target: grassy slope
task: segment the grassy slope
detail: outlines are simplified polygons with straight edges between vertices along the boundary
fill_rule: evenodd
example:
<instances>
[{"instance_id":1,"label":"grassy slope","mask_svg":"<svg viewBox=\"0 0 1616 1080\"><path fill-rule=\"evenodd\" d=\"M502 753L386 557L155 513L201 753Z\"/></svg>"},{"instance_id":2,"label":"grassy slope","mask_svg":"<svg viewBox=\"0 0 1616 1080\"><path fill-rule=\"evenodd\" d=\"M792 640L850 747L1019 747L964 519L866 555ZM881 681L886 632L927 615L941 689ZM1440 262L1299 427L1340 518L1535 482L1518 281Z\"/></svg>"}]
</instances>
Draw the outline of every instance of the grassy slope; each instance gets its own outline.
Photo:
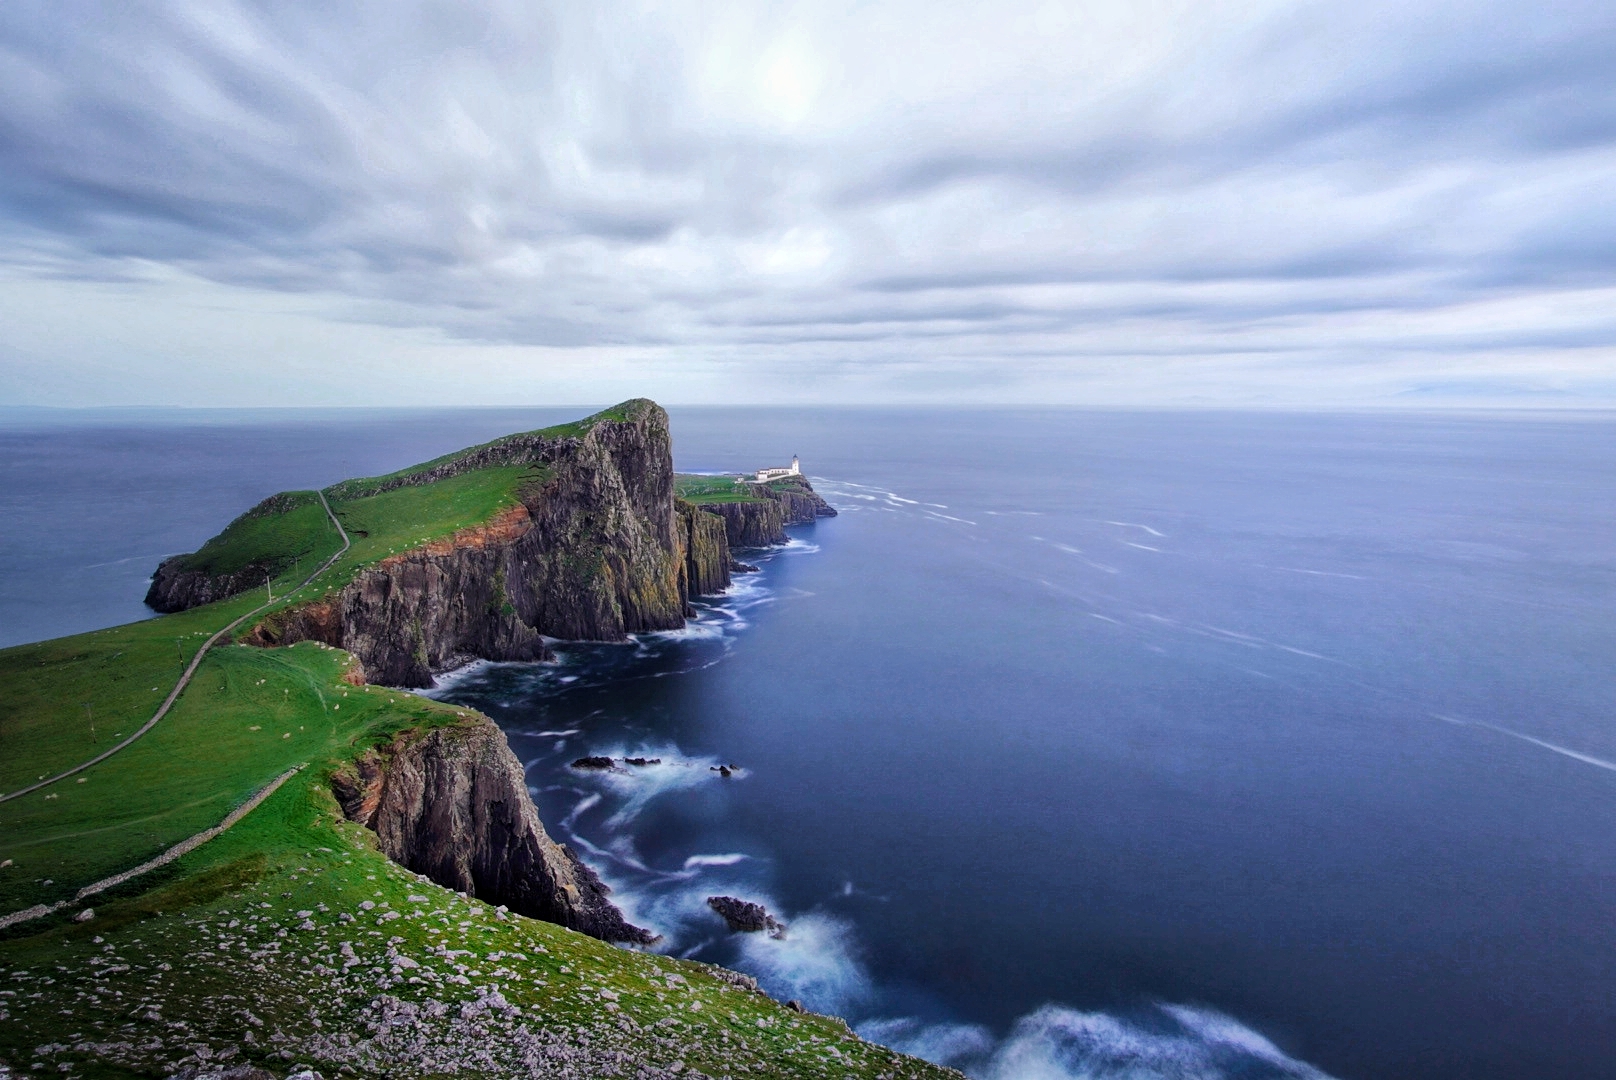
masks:
<instances>
[{"instance_id":1,"label":"grassy slope","mask_svg":"<svg viewBox=\"0 0 1616 1080\"><path fill-rule=\"evenodd\" d=\"M262 513L250 512L237 519L185 560L185 566L211 574L234 573L253 562L275 567L285 576L294 577L297 564L301 563L305 573L318 564L318 558L329 553L331 528L323 507L312 492L285 493L278 501L287 504L285 508Z\"/></svg>"},{"instance_id":2,"label":"grassy slope","mask_svg":"<svg viewBox=\"0 0 1616 1080\"><path fill-rule=\"evenodd\" d=\"M167 868L96 901L96 919L84 925L58 919L12 929L0 945L0 1026L0 1062L20 1071L40 1061L87 1076L161 1075L198 1044L285 1069L294 1058L333 1074L344 1064L368 1075L366 1048L319 1041L339 1031L363 1040L381 993L416 1005L449 1004L436 1045L454 1041L451 1027L462 1008L496 990L521 1013L473 1036L497 1048L484 1074L509 1076L512 1063L498 1058L523 1023L561 1045L623 1052L666 1067L677 1060L712 1075L746 1071L781 1077L924 1076L943 1073L855 1039L834 1019L792 1013L759 995L736 990L697 964L617 949L553 925L512 917L430 885L380 856L371 833L340 819L324 779L353 743L415 724L453 723L453 708L405 695L347 687L338 680L344 653L305 644L289 650L226 649L250 664L274 664L306 675L305 691L321 690L331 705L348 705L343 714L307 707L281 721L318 719L299 746L311 766L228 833ZM196 754L172 765L168 780L205 788L249 769L242 758L230 770L215 766L215 754ZM191 746L253 741L235 730L247 716L220 715L188 733ZM253 754L264 780L296 753L265 726L273 752ZM389 1069L394 1076L440 1075L425 1058ZM419 966L392 968L389 948ZM357 962L345 968L341 943L350 942ZM267 717L276 712L272 693L258 706ZM267 678L262 667L234 673Z\"/></svg>"},{"instance_id":3,"label":"grassy slope","mask_svg":"<svg viewBox=\"0 0 1616 1080\"><path fill-rule=\"evenodd\" d=\"M716 476L681 474L675 478L676 496L694 504L725 502L754 502L761 501L752 490L753 485L736 483L733 476Z\"/></svg>"},{"instance_id":4,"label":"grassy slope","mask_svg":"<svg viewBox=\"0 0 1616 1080\"><path fill-rule=\"evenodd\" d=\"M559 927L495 914L406 874L375 851L370 834L339 819L327 785L328 772L361 748L404 728L456 722L456 709L410 695L346 685L347 653L306 642L285 650L224 645L211 653L172 713L142 740L87 773L0 807L0 913L65 898L85 884L123 870L211 825L291 765L309 766L231 831L175 863L93 900L99 917L79 926L62 915L0 933L0 1065L27 1069L40 1045L61 1046L40 1058L83 1075L160 1075L175 1058L176 1020L185 1038L219 1048L243 1044L244 1020L223 1003L236 1002L293 1041L249 1046L246 1053L273 1064L283 1045L333 1069L364 1062L306 1043L323 1029L364 1031L359 1013L391 977L372 962L388 940L423 966L387 991L405 1000L473 1000L493 982L533 1022L576 1043L584 1026L597 1047L616 1039L667 1066L674 1055L715 1076L744 1065L775 1076L944 1075L939 1071L852 1039L833 1020L790 1013L764 998L732 989L691 964L614 949ZM204 637L263 599L255 592L201 608L122 627L0 651L0 789L8 790L86 758L149 717ZM510 503L525 471L491 469L333 504L355 541L344 560L292 603L343 584L359 566L485 520ZM382 929L335 921L366 898L409 914ZM305 524L275 526L321 558L340 543L326 521L323 548ZM366 963L344 975L334 949L350 940ZM221 924L244 918L249 898L263 932L224 932ZM472 952L446 961L425 951L435 941ZM161 1002L161 1022L130 1011L140 1001ZM90 1042L150 1045L146 1051L94 1049ZM253 553L240 532L216 548ZM684 974L687 984L650 983L658 972ZM618 993L623 1015L608 1010L602 989ZM252 956L267 939L280 942L279 954ZM234 940L223 950L213 947L222 931ZM299 911L319 911L303 931Z\"/></svg>"}]
</instances>

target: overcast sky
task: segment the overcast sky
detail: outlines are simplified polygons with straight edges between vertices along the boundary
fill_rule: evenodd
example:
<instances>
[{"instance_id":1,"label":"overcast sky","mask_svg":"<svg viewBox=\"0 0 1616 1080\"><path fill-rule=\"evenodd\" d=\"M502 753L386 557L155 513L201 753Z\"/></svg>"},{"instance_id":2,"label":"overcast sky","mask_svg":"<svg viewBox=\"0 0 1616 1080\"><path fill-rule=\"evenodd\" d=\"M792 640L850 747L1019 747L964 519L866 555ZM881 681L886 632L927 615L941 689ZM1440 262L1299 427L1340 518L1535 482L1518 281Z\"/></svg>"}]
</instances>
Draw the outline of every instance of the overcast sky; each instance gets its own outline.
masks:
<instances>
[{"instance_id":1,"label":"overcast sky","mask_svg":"<svg viewBox=\"0 0 1616 1080\"><path fill-rule=\"evenodd\" d=\"M1124 0L1078 3L548 3L118 2L0 2L0 404L530 404L599 402L644 393L669 402L771 401L1279 405L1616 405L1616 4L1343 0L1308 3Z\"/></svg>"}]
</instances>

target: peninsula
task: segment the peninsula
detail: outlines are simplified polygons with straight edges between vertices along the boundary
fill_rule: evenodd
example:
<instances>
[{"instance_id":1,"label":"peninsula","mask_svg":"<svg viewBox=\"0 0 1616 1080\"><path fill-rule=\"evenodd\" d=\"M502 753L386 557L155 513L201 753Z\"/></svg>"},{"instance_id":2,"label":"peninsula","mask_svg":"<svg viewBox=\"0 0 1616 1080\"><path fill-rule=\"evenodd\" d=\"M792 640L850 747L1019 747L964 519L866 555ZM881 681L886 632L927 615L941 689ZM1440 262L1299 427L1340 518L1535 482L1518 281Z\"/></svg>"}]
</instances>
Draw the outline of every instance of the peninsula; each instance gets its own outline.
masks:
<instances>
[{"instance_id":1,"label":"peninsula","mask_svg":"<svg viewBox=\"0 0 1616 1080\"><path fill-rule=\"evenodd\" d=\"M485 716L402 691L472 659L544 661L554 639L614 640L683 624L692 598L728 587L736 549L784 541L784 526L834 513L798 473L759 483L674 475L667 415L651 401L634 400L564 426L514 435L390 474L265 499L201 548L159 566L147 602L166 615L144 622L0 651L0 988L0 1076L47 1069L53 1075L271 1080L292 1076L957 1076L858 1039L839 1021L776 1003L735 972L608 944L648 946L655 932L627 922L596 873L545 832L503 733Z\"/></svg>"}]
</instances>

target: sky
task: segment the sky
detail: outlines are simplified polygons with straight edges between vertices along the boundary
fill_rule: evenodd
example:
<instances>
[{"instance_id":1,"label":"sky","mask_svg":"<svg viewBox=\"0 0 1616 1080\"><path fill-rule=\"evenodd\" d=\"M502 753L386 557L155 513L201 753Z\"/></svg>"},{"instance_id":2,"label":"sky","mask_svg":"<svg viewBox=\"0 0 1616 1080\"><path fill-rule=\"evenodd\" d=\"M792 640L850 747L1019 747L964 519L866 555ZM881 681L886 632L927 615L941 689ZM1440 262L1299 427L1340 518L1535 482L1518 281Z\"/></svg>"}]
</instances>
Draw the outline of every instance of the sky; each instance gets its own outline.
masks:
<instances>
[{"instance_id":1,"label":"sky","mask_svg":"<svg viewBox=\"0 0 1616 1080\"><path fill-rule=\"evenodd\" d=\"M0 406L585 404L644 394L669 403L1022 403L1141 407L1616 407L1616 3L1408 0L815 3L263 2L0 3Z\"/></svg>"}]
</instances>

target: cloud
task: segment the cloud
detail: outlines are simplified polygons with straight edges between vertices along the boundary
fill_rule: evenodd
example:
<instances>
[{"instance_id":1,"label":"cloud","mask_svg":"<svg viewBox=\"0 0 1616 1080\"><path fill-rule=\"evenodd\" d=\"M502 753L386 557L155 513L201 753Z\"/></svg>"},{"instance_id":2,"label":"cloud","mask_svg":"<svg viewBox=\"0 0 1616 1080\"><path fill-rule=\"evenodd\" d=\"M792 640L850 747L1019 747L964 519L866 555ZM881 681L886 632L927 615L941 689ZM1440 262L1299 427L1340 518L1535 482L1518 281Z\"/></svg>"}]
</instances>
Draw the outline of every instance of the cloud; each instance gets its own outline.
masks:
<instances>
[{"instance_id":1,"label":"cloud","mask_svg":"<svg viewBox=\"0 0 1616 1080\"><path fill-rule=\"evenodd\" d=\"M365 328L357 347L404 385L426 373L419 353L508 359L511 350L583 350L678 385L746 395L812 371L827 398L954 398L986 383L1007 400L1397 400L1439 397L1430 387L1549 386L1552 400L1606 400L1616 342L1609 306L1616 246L1616 12L1606 4L1209 2L686 6L518 3L279 4L193 0L157 6L11 1L0 15L0 223L6 277L46 285L93 323L113 290L134 289L159 316L139 353L160 354L164 325L182 339L198 302L266 314L287 297L312 321ZM246 338L217 343L268 365L274 349ZM49 326L38 326L25 352L50 361ZM307 393L336 395L340 377L313 372Z\"/></svg>"}]
</instances>

